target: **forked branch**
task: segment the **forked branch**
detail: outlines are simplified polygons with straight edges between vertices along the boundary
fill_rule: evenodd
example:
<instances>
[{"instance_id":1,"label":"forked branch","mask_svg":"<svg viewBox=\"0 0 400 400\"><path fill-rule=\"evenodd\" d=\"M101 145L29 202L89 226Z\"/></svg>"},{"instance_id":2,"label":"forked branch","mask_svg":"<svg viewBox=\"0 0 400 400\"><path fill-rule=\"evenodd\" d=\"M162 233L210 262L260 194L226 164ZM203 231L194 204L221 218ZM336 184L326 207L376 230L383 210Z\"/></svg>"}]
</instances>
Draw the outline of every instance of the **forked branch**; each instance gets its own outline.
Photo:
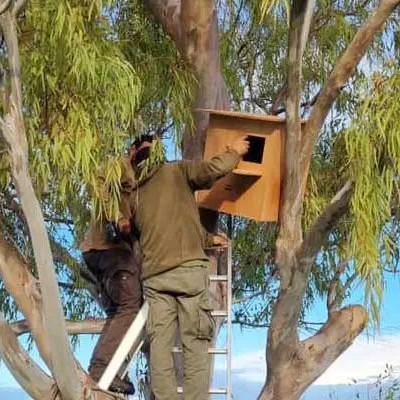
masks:
<instances>
[{"instance_id":1,"label":"forked branch","mask_svg":"<svg viewBox=\"0 0 400 400\"><path fill-rule=\"evenodd\" d=\"M341 88L345 85L364 55L375 35L382 27L396 7L400 4L400 0L382 0L375 10L359 30L349 46L342 55L321 91L313 109L302 139L301 163L302 177L303 175L302 189L304 193L306 181L308 176L308 171L313 150L317 138L326 119L329 112L340 93Z\"/></svg>"},{"instance_id":2,"label":"forked branch","mask_svg":"<svg viewBox=\"0 0 400 400\"><path fill-rule=\"evenodd\" d=\"M302 264L306 263L308 265L312 263L316 255L320 250L327 238L334 224L349 210L349 206L353 190L353 181L347 181L346 183L333 198L329 204L325 208L322 213L314 223L304 239L298 253L298 256Z\"/></svg>"}]
</instances>

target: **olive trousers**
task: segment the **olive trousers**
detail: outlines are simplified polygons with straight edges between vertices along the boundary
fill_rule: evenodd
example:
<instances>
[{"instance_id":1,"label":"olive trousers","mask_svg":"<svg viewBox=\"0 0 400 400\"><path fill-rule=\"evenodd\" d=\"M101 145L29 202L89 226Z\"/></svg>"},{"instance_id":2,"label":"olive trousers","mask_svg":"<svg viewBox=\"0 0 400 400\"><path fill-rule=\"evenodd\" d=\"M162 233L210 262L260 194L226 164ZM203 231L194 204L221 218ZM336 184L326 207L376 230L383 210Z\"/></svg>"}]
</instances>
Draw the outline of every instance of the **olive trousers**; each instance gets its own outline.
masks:
<instances>
[{"instance_id":1,"label":"olive trousers","mask_svg":"<svg viewBox=\"0 0 400 400\"><path fill-rule=\"evenodd\" d=\"M151 385L156 400L178 400L176 377L173 362L172 351L175 341L178 328L182 343L184 372L183 377L183 400L205 400L209 398L210 364L210 357L208 353L210 342L213 338L215 329L215 322L211 314L212 307L209 291L209 281L208 268L204 266L179 266L160 274L149 278L142 282L145 297L149 304L149 316L147 322L147 331L150 343L150 359Z\"/></svg>"}]
</instances>

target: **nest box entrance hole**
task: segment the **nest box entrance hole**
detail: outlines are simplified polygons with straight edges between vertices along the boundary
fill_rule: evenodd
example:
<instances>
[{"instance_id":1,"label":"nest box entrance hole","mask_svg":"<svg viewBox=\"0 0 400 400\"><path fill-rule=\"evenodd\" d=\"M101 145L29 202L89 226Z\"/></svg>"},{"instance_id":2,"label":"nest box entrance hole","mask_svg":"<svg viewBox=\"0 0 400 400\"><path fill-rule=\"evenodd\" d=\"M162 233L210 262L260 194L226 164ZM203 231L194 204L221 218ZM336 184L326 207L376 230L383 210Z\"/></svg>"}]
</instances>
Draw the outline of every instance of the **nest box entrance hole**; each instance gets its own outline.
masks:
<instances>
[{"instance_id":1,"label":"nest box entrance hole","mask_svg":"<svg viewBox=\"0 0 400 400\"><path fill-rule=\"evenodd\" d=\"M247 153L243 157L243 161L255 163L260 164L262 163L265 144L265 137L256 136L250 135L247 136L247 141L249 141L249 149Z\"/></svg>"}]
</instances>

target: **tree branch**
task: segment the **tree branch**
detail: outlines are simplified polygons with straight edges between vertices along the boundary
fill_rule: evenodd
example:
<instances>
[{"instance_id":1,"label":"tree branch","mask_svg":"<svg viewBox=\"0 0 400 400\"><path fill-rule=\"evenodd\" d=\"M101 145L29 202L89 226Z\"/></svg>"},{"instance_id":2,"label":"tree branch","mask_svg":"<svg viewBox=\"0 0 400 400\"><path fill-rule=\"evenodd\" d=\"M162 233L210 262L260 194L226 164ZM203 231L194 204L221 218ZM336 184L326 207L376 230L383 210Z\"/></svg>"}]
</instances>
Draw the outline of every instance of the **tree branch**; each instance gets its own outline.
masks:
<instances>
[{"instance_id":1,"label":"tree branch","mask_svg":"<svg viewBox=\"0 0 400 400\"><path fill-rule=\"evenodd\" d=\"M3 316L0 311L0 357L5 363L9 370L27 393L34 399L46 399L50 398L53 390L54 380L47 376L33 360L29 356L19 343L16 336L8 323L3 318Z\"/></svg>"},{"instance_id":2,"label":"tree branch","mask_svg":"<svg viewBox=\"0 0 400 400\"><path fill-rule=\"evenodd\" d=\"M0 4L0 15L2 14L8 10L11 4L11 0L2 0Z\"/></svg>"},{"instance_id":3,"label":"tree branch","mask_svg":"<svg viewBox=\"0 0 400 400\"><path fill-rule=\"evenodd\" d=\"M306 376L298 381L303 383L298 389L299 395L313 382L352 344L354 340L365 327L367 322L367 314L364 308L358 305L346 307L338 311L333 312L326 323L313 337L301 342L298 356L303 360L307 360L306 366L298 372L302 375Z\"/></svg>"},{"instance_id":4,"label":"tree branch","mask_svg":"<svg viewBox=\"0 0 400 400\"><path fill-rule=\"evenodd\" d=\"M337 311L340 305L340 297L336 296L328 306L328 315L330 316L333 312ZM344 293L348 290L356 279L358 275L355 271L347 280L343 287L341 288L341 292Z\"/></svg>"},{"instance_id":5,"label":"tree branch","mask_svg":"<svg viewBox=\"0 0 400 400\"><path fill-rule=\"evenodd\" d=\"M292 257L296 247L301 241L301 223L302 201L300 194L301 175L298 155L300 151L301 138L300 109L301 86L302 76L302 62L304 50L306 44L315 2L315 0L298 0L293 2L291 13L289 37L288 70L286 109L287 113L286 118L285 161L285 166L282 191L282 198L280 210L280 222L281 226L277 246L277 255L278 261L284 257L283 252L288 250L287 242L290 242ZM281 266L288 263L284 262ZM285 280L284 275L281 279Z\"/></svg>"},{"instance_id":6,"label":"tree branch","mask_svg":"<svg viewBox=\"0 0 400 400\"><path fill-rule=\"evenodd\" d=\"M12 9L12 13L14 17L16 17L25 9L27 2L27 0L17 0L17 1L13 7Z\"/></svg>"},{"instance_id":7,"label":"tree branch","mask_svg":"<svg viewBox=\"0 0 400 400\"><path fill-rule=\"evenodd\" d=\"M244 321L241 321L240 318L236 318L232 320L232 324L236 324L242 326L254 328L270 328L270 324L268 323L260 323ZM310 326L317 326L321 327L325 324L322 322L312 322L301 320L299 324L306 325L302 328L307 329L309 325ZM313 328L314 330L315 332L315 328Z\"/></svg>"},{"instance_id":8,"label":"tree branch","mask_svg":"<svg viewBox=\"0 0 400 400\"><path fill-rule=\"evenodd\" d=\"M333 225L348 211L353 189L353 181L347 181L346 183L339 191L325 208L320 216L314 223L304 239L298 253L301 264L311 265L316 255L325 241Z\"/></svg>"},{"instance_id":9,"label":"tree branch","mask_svg":"<svg viewBox=\"0 0 400 400\"><path fill-rule=\"evenodd\" d=\"M278 92L277 95L274 100L270 109L270 114L274 115L278 115L280 113L278 107L281 103L283 99L286 94L287 90L287 83L285 83ZM282 107L284 108L285 111L286 109L286 107Z\"/></svg>"},{"instance_id":10,"label":"tree branch","mask_svg":"<svg viewBox=\"0 0 400 400\"><path fill-rule=\"evenodd\" d=\"M43 294L43 303L44 325L48 340L50 351L51 368L62 396L66 400L74 400L82 397L83 393L82 383L78 371L68 340L61 301L47 232L44 223L43 215L30 178L28 160L28 144L23 117L20 55L18 45L16 19L12 17L11 12L8 10L0 16L0 23L7 47L7 54L10 71L11 86L10 105L10 112L6 114L5 121L1 126L5 138L9 146L12 163L11 171L28 225L39 276L41 289Z\"/></svg>"},{"instance_id":11,"label":"tree branch","mask_svg":"<svg viewBox=\"0 0 400 400\"><path fill-rule=\"evenodd\" d=\"M4 239L0 231L0 275L6 289L14 299L20 310L24 315L30 327L41 356L50 369L51 362L50 359L50 350L48 346L48 339L46 331L44 327L42 312L42 296L38 286L38 282L30 272L28 266L19 256L16 250L11 247Z\"/></svg>"},{"instance_id":12,"label":"tree branch","mask_svg":"<svg viewBox=\"0 0 400 400\"><path fill-rule=\"evenodd\" d=\"M9 95L7 85L7 75L6 71L2 65L0 63L0 84L1 98L1 102L3 110L3 113L7 113L9 110Z\"/></svg>"},{"instance_id":13,"label":"tree branch","mask_svg":"<svg viewBox=\"0 0 400 400\"><path fill-rule=\"evenodd\" d=\"M25 221L26 219L24 215L23 216L23 211L20 204L16 201L15 197L7 196L5 197L7 197L6 201L7 201L3 206L4 208L17 213L19 217ZM75 223L72 219L56 217L46 214L44 214L44 218L46 222L50 222L58 224L72 225Z\"/></svg>"},{"instance_id":14,"label":"tree branch","mask_svg":"<svg viewBox=\"0 0 400 400\"><path fill-rule=\"evenodd\" d=\"M300 148L301 130L299 112L301 85L302 58L305 45L303 41L307 39L308 31L314 4L314 0L298 0L293 2L290 19L288 67L288 82L286 104L287 111L285 149L285 158L280 215L280 228L279 235L276 245L276 262L281 281L279 293L271 321L271 327L268 332L268 365L269 368L279 353L282 360L287 360L298 340L297 325L300 314L303 294L306 288L307 275L298 276L294 285L293 273L299 272L297 266L296 249L301 245L302 233L301 224L302 202L300 190L301 177L298 156Z\"/></svg>"},{"instance_id":15,"label":"tree branch","mask_svg":"<svg viewBox=\"0 0 400 400\"><path fill-rule=\"evenodd\" d=\"M180 45L182 41L181 38L182 35L180 23L181 1L179 0L168 0L164 1L154 0L144 0L145 5L153 14L161 24L164 29L166 33L170 35L176 44L179 50L181 51Z\"/></svg>"},{"instance_id":16,"label":"tree branch","mask_svg":"<svg viewBox=\"0 0 400 400\"><path fill-rule=\"evenodd\" d=\"M313 96L310 100L302 102L300 105L300 109L301 108L307 109L315 104L320 93L319 91L318 93ZM270 113L273 115L277 115L286 112L286 107L280 107L282 108L277 108L272 112Z\"/></svg>"},{"instance_id":17,"label":"tree branch","mask_svg":"<svg viewBox=\"0 0 400 400\"><path fill-rule=\"evenodd\" d=\"M280 224L279 236L276 245L276 262L281 281L278 297L274 307L270 329L268 330L267 357L268 376L259 398L262 399L274 380L279 384L279 374L291 360L298 344L298 326L304 293L306 288L310 271L303 271L298 268L296 252L301 243L302 237L301 217L302 213L301 180L301 169L298 155L300 151L301 139L300 106L302 63L303 54L309 31L315 0L295 0L292 4L290 19L288 62L288 72L286 106L287 113L286 120L284 171L280 212L279 218ZM276 398L291 398L280 392L276 392L272 389Z\"/></svg>"},{"instance_id":18,"label":"tree branch","mask_svg":"<svg viewBox=\"0 0 400 400\"><path fill-rule=\"evenodd\" d=\"M301 161L302 179L302 191L304 191L306 184L310 162L313 150L317 137L332 106L339 94L341 89L345 84L361 60L367 49L371 43L375 35L381 28L395 8L400 4L400 0L382 0L371 16L365 22L339 60L323 88L312 111L310 118L306 126L302 141Z\"/></svg>"},{"instance_id":19,"label":"tree branch","mask_svg":"<svg viewBox=\"0 0 400 400\"><path fill-rule=\"evenodd\" d=\"M189 0L168 0L164 1L150 0L143 0L145 4L161 23L164 29L173 39L182 58L188 63L195 73L198 79L198 86L193 109L230 109L230 100L224 80L220 72L220 65L218 47L218 17L214 0L193 1ZM209 121L209 112L195 112L193 116L195 131L185 133L183 143L183 158L188 159L202 159L205 140L205 134Z\"/></svg>"},{"instance_id":20,"label":"tree branch","mask_svg":"<svg viewBox=\"0 0 400 400\"><path fill-rule=\"evenodd\" d=\"M67 330L69 335L82 334L100 334L107 320L105 319L87 319L82 321L70 320L66 320L66 324ZM22 335L30 332L30 328L26 320L21 320L10 324L11 328L16 335Z\"/></svg>"}]
</instances>

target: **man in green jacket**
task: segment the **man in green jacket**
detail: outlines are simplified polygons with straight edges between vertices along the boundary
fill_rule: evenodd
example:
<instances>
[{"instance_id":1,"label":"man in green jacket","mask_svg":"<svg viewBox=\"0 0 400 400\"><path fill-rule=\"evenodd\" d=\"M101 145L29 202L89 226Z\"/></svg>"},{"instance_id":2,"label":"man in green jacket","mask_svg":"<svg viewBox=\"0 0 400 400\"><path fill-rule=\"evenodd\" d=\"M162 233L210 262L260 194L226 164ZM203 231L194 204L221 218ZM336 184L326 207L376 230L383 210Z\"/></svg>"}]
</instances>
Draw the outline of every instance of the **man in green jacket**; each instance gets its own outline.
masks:
<instances>
[{"instance_id":1,"label":"man in green jacket","mask_svg":"<svg viewBox=\"0 0 400 400\"><path fill-rule=\"evenodd\" d=\"M150 344L151 383L156 400L177 400L178 396L172 354L176 330L179 327L183 349L184 371L183 391L185 400L204 400L208 398L210 361L207 349L214 335L215 323L211 315L212 306L209 295L208 259L203 250L204 237L194 193L198 190L210 188L214 182L234 169L242 156L248 151L249 144L244 136L232 144L226 152L207 161L194 162L183 161L146 167L148 173L140 178L131 195L132 214L139 238L142 255L142 283L145 296L150 308L147 327ZM152 142L144 141L135 148L133 161L136 166L136 173L140 175L144 160L148 159Z\"/></svg>"}]
</instances>

